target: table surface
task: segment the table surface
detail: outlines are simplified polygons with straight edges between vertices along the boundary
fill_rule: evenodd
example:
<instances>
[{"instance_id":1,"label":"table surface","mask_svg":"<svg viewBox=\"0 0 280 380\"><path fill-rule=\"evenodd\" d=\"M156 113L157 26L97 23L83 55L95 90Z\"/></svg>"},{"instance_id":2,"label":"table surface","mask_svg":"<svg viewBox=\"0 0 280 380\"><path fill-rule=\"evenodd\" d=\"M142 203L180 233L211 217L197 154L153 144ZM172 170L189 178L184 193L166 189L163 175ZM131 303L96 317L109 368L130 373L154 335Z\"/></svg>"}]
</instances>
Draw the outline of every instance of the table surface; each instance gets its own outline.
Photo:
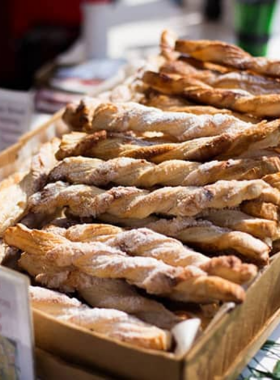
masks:
<instances>
[{"instance_id":1,"label":"table surface","mask_svg":"<svg viewBox=\"0 0 280 380\"><path fill-rule=\"evenodd\" d=\"M263 346L256 355L250 362L246 367L242 373L238 378L238 380L248 380L263 379L267 379L280 380L280 324L271 335Z\"/></svg>"}]
</instances>

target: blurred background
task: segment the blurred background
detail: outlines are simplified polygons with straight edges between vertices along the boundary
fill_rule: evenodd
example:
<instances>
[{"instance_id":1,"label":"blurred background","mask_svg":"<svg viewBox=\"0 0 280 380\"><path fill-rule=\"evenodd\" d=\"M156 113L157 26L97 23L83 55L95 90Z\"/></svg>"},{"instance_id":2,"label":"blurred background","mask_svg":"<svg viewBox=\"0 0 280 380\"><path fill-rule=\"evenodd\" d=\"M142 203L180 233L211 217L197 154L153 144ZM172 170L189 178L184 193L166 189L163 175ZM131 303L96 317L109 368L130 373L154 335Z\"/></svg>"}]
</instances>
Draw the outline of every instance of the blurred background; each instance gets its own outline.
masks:
<instances>
[{"instance_id":1,"label":"blurred background","mask_svg":"<svg viewBox=\"0 0 280 380\"><path fill-rule=\"evenodd\" d=\"M224 40L230 42L237 42L253 54L280 58L280 19L279 2L272 0L120 0L44 0L0 0L0 88L19 90L34 90L37 110L45 112L54 112L70 100L83 93L94 93L94 88L106 79L113 76L125 62L138 60L146 56L157 52L160 33L163 28L172 28L180 37Z\"/></svg>"}]
</instances>

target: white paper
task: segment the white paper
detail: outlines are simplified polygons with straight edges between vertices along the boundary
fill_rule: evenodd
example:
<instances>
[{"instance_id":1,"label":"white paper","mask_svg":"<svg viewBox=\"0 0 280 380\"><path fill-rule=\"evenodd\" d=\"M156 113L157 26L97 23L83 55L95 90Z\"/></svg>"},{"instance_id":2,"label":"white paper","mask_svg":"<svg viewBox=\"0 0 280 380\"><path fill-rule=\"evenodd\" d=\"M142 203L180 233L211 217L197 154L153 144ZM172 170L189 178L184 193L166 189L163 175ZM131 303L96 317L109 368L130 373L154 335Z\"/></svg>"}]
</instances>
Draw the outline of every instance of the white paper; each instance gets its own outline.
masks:
<instances>
[{"instance_id":1,"label":"white paper","mask_svg":"<svg viewBox=\"0 0 280 380\"><path fill-rule=\"evenodd\" d=\"M0 150L2 150L13 144L17 141L20 136L28 130L30 125L33 108L33 103L31 94L27 92L20 92L16 91L4 90L0 89Z\"/></svg>"},{"instance_id":2,"label":"white paper","mask_svg":"<svg viewBox=\"0 0 280 380\"><path fill-rule=\"evenodd\" d=\"M175 339L177 344L176 345L175 354L176 356L180 356L185 355L192 346L199 333L200 329L201 321L197 318L192 318L194 319L189 319L175 325L176 326L172 329L172 333Z\"/></svg>"},{"instance_id":3,"label":"white paper","mask_svg":"<svg viewBox=\"0 0 280 380\"><path fill-rule=\"evenodd\" d=\"M0 267L0 359L0 377L9 379L28 380L34 379L33 344L33 337L29 299L29 281L27 277L16 272Z\"/></svg>"}]
</instances>

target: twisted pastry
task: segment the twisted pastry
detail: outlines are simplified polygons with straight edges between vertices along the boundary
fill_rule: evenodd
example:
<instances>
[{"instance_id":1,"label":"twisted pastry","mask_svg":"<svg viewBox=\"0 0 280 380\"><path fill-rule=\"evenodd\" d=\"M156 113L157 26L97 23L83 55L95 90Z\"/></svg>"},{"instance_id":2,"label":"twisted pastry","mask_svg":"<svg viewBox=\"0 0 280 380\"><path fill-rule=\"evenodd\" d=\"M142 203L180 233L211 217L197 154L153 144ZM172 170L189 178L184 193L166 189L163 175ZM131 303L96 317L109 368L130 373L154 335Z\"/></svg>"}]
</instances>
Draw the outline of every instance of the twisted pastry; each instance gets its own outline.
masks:
<instances>
[{"instance_id":1,"label":"twisted pastry","mask_svg":"<svg viewBox=\"0 0 280 380\"><path fill-rule=\"evenodd\" d=\"M280 62L275 60L268 60L267 58L259 57L253 57L240 48L234 45L219 41L215 41L201 40L197 41L183 40L177 40L175 46L175 50L185 54L188 54L197 59L204 61L208 61L244 70L250 70L265 75L277 77L280 77Z\"/></svg>"},{"instance_id":2,"label":"twisted pastry","mask_svg":"<svg viewBox=\"0 0 280 380\"><path fill-rule=\"evenodd\" d=\"M192 67L201 70L210 70L214 72L224 73L230 71L231 69L226 67L211 63L212 62L204 62L194 58L183 55L180 55L180 53L175 51L176 42L178 38L176 34L172 30L166 29L161 33L160 46L160 50L161 56L165 58L165 63L172 63L172 61L178 60L188 63Z\"/></svg>"},{"instance_id":3,"label":"twisted pastry","mask_svg":"<svg viewBox=\"0 0 280 380\"><path fill-rule=\"evenodd\" d=\"M71 156L77 156L81 155L108 160L112 158L121 157L141 158L156 163L175 159L197 161L208 161L216 157L220 159L226 159L241 155L246 152L247 157L254 152L261 151L278 146L280 142L280 121L276 120L269 123L257 124L246 130L241 133L231 134L226 134L210 137L200 138L180 143L163 143L125 135L106 133L106 131L97 132L91 135L87 135L82 133L73 133L63 136L61 144L56 156L60 159Z\"/></svg>"},{"instance_id":4,"label":"twisted pastry","mask_svg":"<svg viewBox=\"0 0 280 380\"><path fill-rule=\"evenodd\" d=\"M265 241L269 239L273 241L280 238L280 230L279 225L276 221L253 217L239 210L229 209L223 210L208 210L200 215L204 218L210 221L214 224L221 227L226 227L235 230L245 232L260 239Z\"/></svg>"},{"instance_id":5,"label":"twisted pastry","mask_svg":"<svg viewBox=\"0 0 280 380\"><path fill-rule=\"evenodd\" d=\"M90 128L85 131L89 132L93 132L102 130L106 130L110 132L121 132L132 131L142 133L149 131L158 132L173 136L179 141L184 141L196 138L214 136L226 132L234 132L243 131L247 128L250 128L252 124L244 122L230 115L225 114L211 115L199 115L189 114L182 112L164 112L156 108L148 107L140 104L129 102L131 103L121 103L117 104L109 103L101 103L95 110Z\"/></svg>"},{"instance_id":6,"label":"twisted pastry","mask_svg":"<svg viewBox=\"0 0 280 380\"><path fill-rule=\"evenodd\" d=\"M137 256L152 257L161 260L167 264L174 266L184 266L193 265L198 267L210 275L218 276L236 283L242 284L251 280L256 274L256 266L249 264L243 264L240 260L233 256L227 256L211 259L182 245L179 241L169 238L164 235L155 232L147 228L134 229L129 231L116 231L115 226L95 224L88 224L84 225L77 225L69 228L65 233L65 237L72 241L101 241L110 246L125 251L128 255ZM228 245L231 246L232 238ZM247 249L249 244L247 242Z\"/></svg>"},{"instance_id":7,"label":"twisted pastry","mask_svg":"<svg viewBox=\"0 0 280 380\"><path fill-rule=\"evenodd\" d=\"M25 215L28 197L35 192L38 191L45 185L49 171L54 167L56 162L55 155L60 140L55 138L52 141L42 145L38 153L32 158L30 171L24 176L20 175L14 176L3 182L1 186L0 197L1 208L0 211L0 237L4 234L5 229L17 222L21 218Z\"/></svg>"},{"instance_id":8,"label":"twisted pastry","mask_svg":"<svg viewBox=\"0 0 280 380\"><path fill-rule=\"evenodd\" d=\"M241 302L244 298L244 291L240 286L218 277L212 276L208 277L206 273L196 267L190 266L186 268L169 266L161 261L148 257L129 257L122 251L111 247L99 242L85 243L70 242L70 241L61 236L57 236L46 231L30 230L22 225L18 225L15 227L10 227L5 234L5 241L9 244L24 250L33 255L43 253L46 258L60 266L64 267L72 264L83 272L96 277L123 279L136 286L145 289L148 293L166 296L170 298L187 302L209 302L217 300ZM41 241L40 252L37 251L38 241ZM52 245L52 249L46 248Z\"/></svg>"},{"instance_id":9,"label":"twisted pastry","mask_svg":"<svg viewBox=\"0 0 280 380\"><path fill-rule=\"evenodd\" d=\"M75 270L66 275L65 277L46 274L41 274L36 277L36 281L48 287L53 287L57 288L61 291L68 291L71 289L78 291L79 295L90 305L94 307L109 309L116 309L131 314L144 321L160 328L169 330L175 325L180 322L181 319L164 307L161 303L143 296L138 293L136 289L123 280L103 278L93 277Z\"/></svg>"},{"instance_id":10,"label":"twisted pastry","mask_svg":"<svg viewBox=\"0 0 280 380\"><path fill-rule=\"evenodd\" d=\"M200 161L206 161L228 150L234 143L236 139L226 134L217 136L197 139L181 143L160 143L148 141L140 138L114 133L107 133L106 130L89 135L82 133L71 133L62 137L62 142L56 156L60 160L66 157L82 155L106 160L118 157L128 157L142 159L157 163L172 159ZM243 142L240 146L241 151L245 151L243 147L249 148Z\"/></svg>"},{"instance_id":11,"label":"twisted pastry","mask_svg":"<svg viewBox=\"0 0 280 380\"><path fill-rule=\"evenodd\" d=\"M61 268L49 260L45 257L27 253L23 253L18 264L31 275L36 278L36 282L38 282L45 286L67 292L77 291L91 306L105 308L112 308L132 314L144 321L168 330L181 320L159 303L140 295L136 290L123 280L100 278L89 276L75 270L70 266Z\"/></svg>"},{"instance_id":12,"label":"twisted pastry","mask_svg":"<svg viewBox=\"0 0 280 380\"><path fill-rule=\"evenodd\" d=\"M165 351L169 349L171 344L171 336L169 332L160 329L143 322L136 318L124 312L112 309L108 309L90 308L83 304L75 298L71 298L58 292L37 287L30 287L30 295L32 306L36 309L51 315L61 321L77 325L90 330L107 336L112 339L125 342L136 346L145 348Z\"/></svg>"},{"instance_id":13,"label":"twisted pastry","mask_svg":"<svg viewBox=\"0 0 280 380\"><path fill-rule=\"evenodd\" d=\"M43 254L38 254L35 249L29 248L26 243L25 244L28 251L21 254L20 258L18 263L20 268L24 269L27 272L33 277L35 277L43 273L47 273L52 279L57 275L59 275L61 279L65 280L65 276L69 273L69 271L73 270L73 265L66 265L62 267L57 265L55 262L51 261ZM73 289L68 289L67 287L67 291L73 291ZM56 286L48 286L52 287L56 288ZM25 242L29 240L25 239ZM42 240L43 244L45 242Z\"/></svg>"},{"instance_id":14,"label":"twisted pastry","mask_svg":"<svg viewBox=\"0 0 280 380\"><path fill-rule=\"evenodd\" d=\"M218 251L237 252L249 260L259 265L264 265L268 263L270 249L265 243L257 239L246 233L234 231L228 229L215 226L208 221L202 220L195 220L191 218L175 218L171 220L161 219L148 225L147 227L161 234L173 237L200 249L216 253Z\"/></svg>"},{"instance_id":15,"label":"twisted pastry","mask_svg":"<svg viewBox=\"0 0 280 380\"><path fill-rule=\"evenodd\" d=\"M166 29L161 34L160 43L160 47L161 55L168 61L173 61L173 60L178 58L179 54L175 51L175 45L177 38L176 34L174 33L170 30Z\"/></svg>"},{"instance_id":16,"label":"twisted pastry","mask_svg":"<svg viewBox=\"0 0 280 380\"><path fill-rule=\"evenodd\" d=\"M75 264L81 271L95 276L115 278L116 275L123 278L139 287L145 286L145 290L150 293L163 295L175 300L186 302L192 302L207 303L217 299L225 301L233 300L236 302L242 302L244 298L243 288L228 281L215 276L205 276L203 271L191 266L186 268L176 267L171 267L157 260L151 258L133 257L126 257L124 266L124 260L117 256L100 256L88 255L77 259ZM167 269L172 268L172 273L170 269L167 274ZM157 266L152 265L157 261ZM146 284L148 279L151 284Z\"/></svg>"},{"instance_id":17,"label":"twisted pastry","mask_svg":"<svg viewBox=\"0 0 280 380\"><path fill-rule=\"evenodd\" d=\"M263 180L269 184L271 186L279 190L280 190L280 171L279 169L278 173L274 173L268 174L263 177Z\"/></svg>"},{"instance_id":18,"label":"twisted pastry","mask_svg":"<svg viewBox=\"0 0 280 380\"><path fill-rule=\"evenodd\" d=\"M125 157L120 157L106 161L79 156L66 158L55 167L51 172L49 176L49 181L66 181L70 183L79 183L98 186L105 186L111 183L126 186L135 186L143 188L148 188L155 185L176 186L201 186L213 183L219 180L238 180L259 179L266 175L280 171L280 159L278 156L266 157L262 157L255 159L242 159L222 161L212 161L204 164L200 164L196 162L176 160L165 161L158 166L145 160L136 159Z\"/></svg>"},{"instance_id":19,"label":"twisted pastry","mask_svg":"<svg viewBox=\"0 0 280 380\"><path fill-rule=\"evenodd\" d=\"M219 181L214 184L201 187L165 187L151 192L133 187L118 187L105 191L99 188L93 186L79 185L71 185L61 182L57 182L46 186L42 191L35 194L29 199L29 206L32 211L36 213L51 213L59 208L68 207L75 216L86 217L91 216L96 217L105 213L122 218L133 218L142 219L154 213L159 213L178 216L193 216L208 208L216 208L235 207L245 200L249 200L257 198L266 190L274 190L262 180L242 181Z\"/></svg>"},{"instance_id":20,"label":"twisted pastry","mask_svg":"<svg viewBox=\"0 0 280 380\"><path fill-rule=\"evenodd\" d=\"M183 77L179 77L175 75L169 75L150 71L146 71L142 77L143 82L155 90L168 95L181 95L195 102L206 104L220 108L228 108L238 112L252 114L261 117L279 117L280 115L279 107L280 103L280 94L267 94L255 96L243 90L216 88L210 86L195 78Z\"/></svg>"},{"instance_id":21,"label":"twisted pastry","mask_svg":"<svg viewBox=\"0 0 280 380\"><path fill-rule=\"evenodd\" d=\"M224 209L208 209L198 214L194 220L202 218L207 220L208 217L210 222L213 214L221 212L221 214L226 213L225 217L229 219L229 221L225 221L221 220L219 225L219 217L217 217L217 225L214 224L212 232L214 235L216 226L231 228L230 229L247 233L264 241L270 247L272 242L278 235L278 226L276 217L279 206L257 200L246 201L237 208ZM157 222L160 218L154 216L142 219L124 218L113 216L109 214L104 214L99 217L99 220L105 223L116 224L125 228L140 228L150 226L151 223ZM253 207L249 204L257 205L265 205L262 209L266 208L266 216L256 214L254 221L249 219L255 214L248 212L244 211L247 206ZM236 223L234 222L233 217L231 219L231 213L238 212ZM269 208L274 216L273 218L269 216ZM199 241L199 232L198 229L197 237ZM215 235L218 239L220 234L219 233ZM241 215L247 215L244 219ZM227 222L230 225L226 226Z\"/></svg>"},{"instance_id":22,"label":"twisted pastry","mask_svg":"<svg viewBox=\"0 0 280 380\"><path fill-rule=\"evenodd\" d=\"M274 79L265 77L263 76L240 71L229 72L221 74L212 70L198 70L186 62L178 59L177 61L167 62L160 67L160 72L168 74L175 74L183 76L190 76L203 82L215 88L234 89L243 90L254 95L269 94L280 94L280 82Z\"/></svg>"},{"instance_id":23,"label":"twisted pastry","mask_svg":"<svg viewBox=\"0 0 280 380\"><path fill-rule=\"evenodd\" d=\"M271 220L278 222L279 222L280 218L280 208L279 206L272 203L262 201L258 200L255 200L247 202L241 205L241 211L258 218L261 218Z\"/></svg>"},{"instance_id":24,"label":"twisted pastry","mask_svg":"<svg viewBox=\"0 0 280 380\"><path fill-rule=\"evenodd\" d=\"M95 109L102 101L96 98L85 97L78 103L71 103L67 105L65 111L62 116L64 121L67 125L71 125L72 129L81 130L84 128L90 127L90 125Z\"/></svg>"},{"instance_id":25,"label":"twisted pastry","mask_svg":"<svg viewBox=\"0 0 280 380\"><path fill-rule=\"evenodd\" d=\"M234 112L227 109L223 109L205 105L197 105L194 103L187 101L186 99L175 96L171 96L163 95L153 92L151 92L145 96L140 103L150 107L160 108L163 111L182 112L199 115L203 115L207 114L209 115L222 114L226 114L231 115L237 118L246 122L256 123L260 121L259 119L250 115Z\"/></svg>"},{"instance_id":26,"label":"twisted pastry","mask_svg":"<svg viewBox=\"0 0 280 380\"><path fill-rule=\"evenodd\" d=\"M71 292L76 291L92 306L96 307L116 309L131 314L148 323L164 329L170 329L181 320L157 301L151 300L140 295L136 290L123 280L112 279L92 277L74 270L72 266L60 268L54 263L43 256L39 256L35 254L23 253L19 261L20 267L36 278L36 281L50 288L60 289L60 291Z\"/></svg>"}]
</instances>

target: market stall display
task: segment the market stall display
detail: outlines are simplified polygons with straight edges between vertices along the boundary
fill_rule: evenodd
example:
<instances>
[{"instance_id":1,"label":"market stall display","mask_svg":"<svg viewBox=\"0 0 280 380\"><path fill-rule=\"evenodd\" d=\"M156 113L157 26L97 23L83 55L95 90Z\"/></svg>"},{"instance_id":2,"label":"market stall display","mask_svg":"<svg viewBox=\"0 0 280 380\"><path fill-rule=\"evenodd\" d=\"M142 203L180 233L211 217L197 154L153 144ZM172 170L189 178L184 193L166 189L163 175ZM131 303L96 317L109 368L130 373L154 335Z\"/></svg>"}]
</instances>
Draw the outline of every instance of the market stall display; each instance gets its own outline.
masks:
<instances>
[{"instance_id":1,"label":"market stall display","mask_svg":"<svg viewBox=\"0 0 280 380\"><path fill-rule=\"evenodd\" d=\"M262 64L237 48L217 42L214 49L210 42L175 41L173 35L165 31L162 36L161 55L122 84L95 99L86 99L66 107L62 117L70 131L42 145L32 159L28 174L14 174L1 182L0 197L4 206L0 212L3 260L7 260L11 248L21 255L16 264L36 281L36 287L31 288L31 299L34 310L36 339L39 347L86 365L133 378L210 378L235 373L244 365L244 351L250 356L279 319L277 289L280 283L279 230L278 220L280 200L279 185L279 123L278 63L264 60ZM26 155L26 143L33 147L51 125L52 121L38 132L25 137L18 145L2 155L1 168L3 177L14 170L6 165L8 158L19 154ZM117 360L106 364L102 354L115 348ZM238 51L238 59L231 58L227 51ZM214 357L217 350L223 350L223 360ZM55 340L46 333L51 329L57 333ZM67 341L62 344L57 337L67 334ZM201 43L206 52L198 54ZM241 67L240 57L247 62ZM262 307L262 316L255 314ZM131 364L124 359L128 354ZM21 166L15 160L14 167Z\"/></svg>"}]
</instances>

